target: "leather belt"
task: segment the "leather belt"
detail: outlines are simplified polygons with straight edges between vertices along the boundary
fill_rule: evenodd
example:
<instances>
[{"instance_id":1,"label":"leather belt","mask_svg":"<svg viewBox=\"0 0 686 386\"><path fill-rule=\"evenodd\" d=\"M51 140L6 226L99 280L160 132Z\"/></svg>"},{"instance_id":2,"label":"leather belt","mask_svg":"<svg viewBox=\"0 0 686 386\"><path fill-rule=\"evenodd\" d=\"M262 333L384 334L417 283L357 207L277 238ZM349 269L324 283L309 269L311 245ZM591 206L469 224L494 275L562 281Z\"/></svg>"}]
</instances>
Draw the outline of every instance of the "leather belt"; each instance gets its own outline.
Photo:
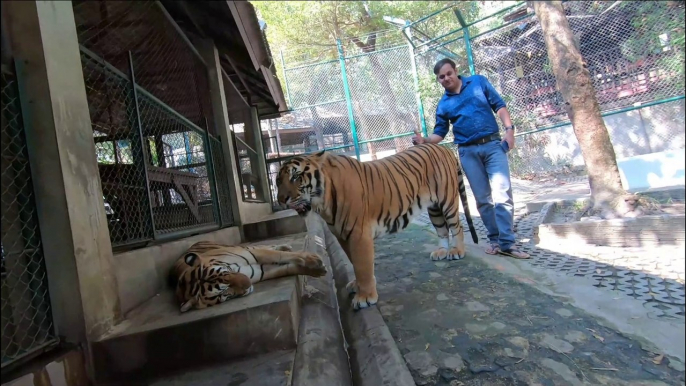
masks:
<instances>
[{"instance_id":1,"label":"leather belt","mask_svg":"<svg viewBox=\"0 0 686 386\"><path fill-rule=\"evenodd\" d=\"M492 141L499 140L501 139L500 134L496 133L478 139L458 146L468 146L479 145L487 143Z\"/></svg>"}]
</instances>

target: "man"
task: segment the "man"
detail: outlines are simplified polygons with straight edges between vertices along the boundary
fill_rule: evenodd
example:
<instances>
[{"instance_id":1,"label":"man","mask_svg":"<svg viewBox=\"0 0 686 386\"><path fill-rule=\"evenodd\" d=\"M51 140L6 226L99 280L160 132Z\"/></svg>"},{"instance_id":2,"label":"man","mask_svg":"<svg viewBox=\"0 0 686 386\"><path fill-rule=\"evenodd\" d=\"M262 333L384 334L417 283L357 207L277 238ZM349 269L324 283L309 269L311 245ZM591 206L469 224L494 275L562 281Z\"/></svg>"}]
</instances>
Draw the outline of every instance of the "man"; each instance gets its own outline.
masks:
<instances>
[{"instance_id":1,"label":"man","mask_svg":"<svg viewBox=\"0 0 686 386\"><path fill-rule=\"evenodd\" d=\"M461 162L477 203L477 208L488 233L489 244L486 249L486 253L493 255L498 253L525 260L530 256L516 247L513 227L513 202L507 153L515 145L514 126L504 101L486 78L480 75L465 77L457 75L455 63L449 59L442 59L436 63L434 70L437 80L444 88L445 92L437 107L434 133L424 138L418 131L412 139L414 144L442 142L449 129L449 124L453 124L454 143L458 145L458 150ZM501 139L498 125L493 113L497 114L505 127L505 133Z\"/></svg>"}]
</instances>

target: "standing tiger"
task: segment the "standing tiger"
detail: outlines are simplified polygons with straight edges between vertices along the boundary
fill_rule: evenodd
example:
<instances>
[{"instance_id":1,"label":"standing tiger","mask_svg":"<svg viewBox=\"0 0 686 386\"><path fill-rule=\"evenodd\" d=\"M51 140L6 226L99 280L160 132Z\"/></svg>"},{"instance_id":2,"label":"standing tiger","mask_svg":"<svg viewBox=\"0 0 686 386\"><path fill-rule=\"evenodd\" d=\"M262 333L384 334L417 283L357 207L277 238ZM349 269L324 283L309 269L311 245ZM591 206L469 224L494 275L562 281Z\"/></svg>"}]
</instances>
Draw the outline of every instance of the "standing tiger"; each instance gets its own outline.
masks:
<instances>
[{"instance_id":1,"label":"standing tiger","mask_svg":"<svg viewBox=\"0 0 686 386\"><path fill-rule=\"evenodd\" d=\"M347 285L349 292L354 293L353 308L357 310L375 305L378 298L374 273L374 239L389 233L394 233L406 228L414 217L425 207L440 239L438 248L431 253L431 260L461 259L465 254L464 233L459 217L459 198L461 200L474 243L479 242L469 212L462 170L459 160L451 150L439 145L425 144L412 147L404 151L380 160L362 163L350 157L322 152L306 156L295 157L282 165L277 176L278 202L295 210L302 215L313 209L322 216L352 262L356 279ZM454 242L452 248L449 243L450 230L453 234Z\"/></svg>"},{"instance_id":2,"label":"standing tiger","mask_svg":"<svg viewBox=\"0 0 686 386\"><path fill-rule=\"evenodd\" d=\"M185 312L192 308L201 309L221 303L233 298L249 295L253 290L253 284L266 280L293 275L304 275L319 277L326 274L326 269L320 257L315 254L306 252L291 252L290 246L229 246L207 241L201 241L192 245L176 262L170 273L170 279L175 282L177 299L180 305L180 311Z\"/></svg>"}]
</instances>

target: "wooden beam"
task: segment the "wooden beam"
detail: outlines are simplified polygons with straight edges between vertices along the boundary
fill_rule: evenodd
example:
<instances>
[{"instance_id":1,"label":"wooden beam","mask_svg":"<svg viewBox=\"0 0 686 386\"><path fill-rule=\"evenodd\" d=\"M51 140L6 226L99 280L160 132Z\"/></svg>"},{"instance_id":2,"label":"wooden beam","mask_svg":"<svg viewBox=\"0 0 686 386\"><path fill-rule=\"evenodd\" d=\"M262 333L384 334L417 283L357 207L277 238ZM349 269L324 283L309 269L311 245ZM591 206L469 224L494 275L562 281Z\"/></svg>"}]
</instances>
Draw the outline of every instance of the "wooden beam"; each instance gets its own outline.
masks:
<instances>
[{"instance_id":1,"label":"wooden beam","mask_svg":"<svg viewBox=\"0 0 686 386\"><path fill-rule=\"evenodd\" d=\"M243 96L238 90L236 86L227 74L223 68L221 68L222 75L225 80L229 83L235 92L240 98L244 103L246 107L250 106L249 100L246 100ZM248 99L250 99L250 95L248 95Z\"/></svg>"},{"instance_id":2,"label":"wooden beam","mask_svg":"<svg viewBox=\"0 0 686 386\"><path fill-rule=\"evenodd\" d=\"M233 71L238 77L241 83L245 89L249 92L251 91L250 87L246 84L246 82L242 75L237 69L237 67L235 63L231 58L229 55L225 54L223 55L228 62Z\"/></svg>"},{"instance_id":3,"label":"wooden beam","mask_svg":"<svg viewBox=\"0 0 686 386\"><path fill-rule=\"evenodd\" d=\"M244 27L242 18L235 1L226 1L244 43L246 50L247 50L254 67L254 71L258 71L260 66L254 49L253 48L245 27Z\"/></svg>"}]
</instances>

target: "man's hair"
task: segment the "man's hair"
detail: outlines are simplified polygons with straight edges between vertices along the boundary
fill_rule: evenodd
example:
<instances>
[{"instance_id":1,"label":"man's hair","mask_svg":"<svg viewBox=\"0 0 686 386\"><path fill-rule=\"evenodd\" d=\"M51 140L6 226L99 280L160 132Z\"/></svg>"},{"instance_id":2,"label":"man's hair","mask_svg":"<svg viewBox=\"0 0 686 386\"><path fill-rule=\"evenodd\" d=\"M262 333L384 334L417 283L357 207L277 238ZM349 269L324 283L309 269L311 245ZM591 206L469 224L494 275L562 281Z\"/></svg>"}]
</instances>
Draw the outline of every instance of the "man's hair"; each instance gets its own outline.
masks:
<instances>
[{"instance_id":1,"label":"man's hair","mask_svg":"<svg viewBox=\"0 0 686 386\"><path fill-rule=\"evenodd\" d=\"M440 71L440 70L444 65L448 64L454 69L452 70L456 70L456 66L455 62L450 59L446 58L439 60L435 65L433 71L436 76Z\"/></svg>"}]
</instances>

